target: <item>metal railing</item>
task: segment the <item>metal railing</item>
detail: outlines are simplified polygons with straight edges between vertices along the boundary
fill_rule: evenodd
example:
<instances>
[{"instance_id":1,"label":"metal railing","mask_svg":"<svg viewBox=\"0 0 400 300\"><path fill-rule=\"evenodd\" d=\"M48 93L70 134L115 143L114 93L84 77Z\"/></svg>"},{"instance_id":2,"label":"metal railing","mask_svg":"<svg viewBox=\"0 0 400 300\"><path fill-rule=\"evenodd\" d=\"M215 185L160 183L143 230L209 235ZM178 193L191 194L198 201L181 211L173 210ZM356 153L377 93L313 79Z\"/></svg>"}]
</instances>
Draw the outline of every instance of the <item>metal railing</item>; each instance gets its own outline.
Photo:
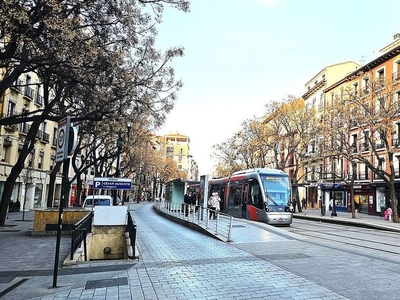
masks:
<instances>
[{"instance_id":1,"label":"metal railing","mask_svg":"<svg viewBox=\"0 0 400 300\"><path fill-rule=\"evenodd\" d=\"M196 205L182 204L171 204L170 202L160 201L156 201L154 205L155 208L164 213L179 219L195 224L221 239L222 240L229 242L231 241L231 233L233 220L232 216L219 212L215 213L215 218L209 218L212 216L213 210Z\"/></svg>"},{"instance_id":2,"label":"metal railing","mask_svg":"<svg viewBox=\"0 0 400 300\"><path fill-rule=\"evenodd\" d=\"M73 225L71 237L71 246L70 259L72 260L75 252L80 246L83 241L84 250L84 253L85 261L87 261L87 257L86 238L87 234L91 232L92 226L93 212L90 212L83 218Z\"/></svg>"},{"instance_id":3,"label":"metal railing","mask_svg":"<svg viewBox=\"0 0 400 300\"><path fill-rule=\"evenodd\" d=\"M131 215L129 211L128 212L128 219L127 224L126 231L128 235L129 241L127 241L128 253L128 257L133 258L135 258L136 255L135 250L136 236L137 228L136 224L133 220ZM130 250L133 252L131 253L130 254ZM128 248L131 247L132 249L130 249Z\"/></svg>"}]
</instances>

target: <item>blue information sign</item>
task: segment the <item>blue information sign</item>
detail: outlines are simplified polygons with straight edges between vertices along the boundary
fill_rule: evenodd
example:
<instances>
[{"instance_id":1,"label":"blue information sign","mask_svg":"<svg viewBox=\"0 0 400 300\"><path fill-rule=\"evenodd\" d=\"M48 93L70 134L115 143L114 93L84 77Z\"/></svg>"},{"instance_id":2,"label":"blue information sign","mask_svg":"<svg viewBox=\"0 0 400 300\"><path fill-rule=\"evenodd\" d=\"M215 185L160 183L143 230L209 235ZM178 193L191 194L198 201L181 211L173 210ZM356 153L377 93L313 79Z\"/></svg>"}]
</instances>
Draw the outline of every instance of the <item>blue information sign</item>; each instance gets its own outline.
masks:
<instances>
[{"instance_id":1,"label":"blue information sign","mask_svg":"<svg viewBox=\"0 0 400 300\"><path fill-rule=\"evenodd\" d=\"M124 190L131 190L132 188L132 180L129 178L113 178L95 177L93 180L93 188L96 189L109 189L113 190L117 189Z\"/></svg>"}]
</instances>

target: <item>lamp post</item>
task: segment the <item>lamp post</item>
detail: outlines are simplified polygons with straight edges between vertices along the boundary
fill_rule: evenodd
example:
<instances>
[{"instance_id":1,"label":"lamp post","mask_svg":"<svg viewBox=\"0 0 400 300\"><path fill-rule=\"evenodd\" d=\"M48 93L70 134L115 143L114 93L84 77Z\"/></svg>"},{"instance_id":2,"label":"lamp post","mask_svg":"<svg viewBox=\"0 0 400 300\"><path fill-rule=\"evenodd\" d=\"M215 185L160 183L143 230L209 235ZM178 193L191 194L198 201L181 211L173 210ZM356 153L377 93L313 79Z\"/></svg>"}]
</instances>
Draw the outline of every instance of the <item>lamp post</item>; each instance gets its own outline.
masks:
<instances>
[{"instance_id":1,"label":"lamp post","mask_svg":"<svg viewBox=\"0 0 400 300\"><path fill-rule=\"evenodd\" d=\"M120 158L122 150L122 145L123 147L124 140L122 136L122 131L121 129L118 133L117 148L117 157L116 168L115 177L120 178L121 174L120 167ZM131 127L132 127L132 123L131 121L127 121L126 124L127 130L127 134L128 140L129 142L129 138ZM118 194L119 194L118 190L115 190L114 203L114 205L118 205L117 200Z\"/></svg>"}]
</instances>

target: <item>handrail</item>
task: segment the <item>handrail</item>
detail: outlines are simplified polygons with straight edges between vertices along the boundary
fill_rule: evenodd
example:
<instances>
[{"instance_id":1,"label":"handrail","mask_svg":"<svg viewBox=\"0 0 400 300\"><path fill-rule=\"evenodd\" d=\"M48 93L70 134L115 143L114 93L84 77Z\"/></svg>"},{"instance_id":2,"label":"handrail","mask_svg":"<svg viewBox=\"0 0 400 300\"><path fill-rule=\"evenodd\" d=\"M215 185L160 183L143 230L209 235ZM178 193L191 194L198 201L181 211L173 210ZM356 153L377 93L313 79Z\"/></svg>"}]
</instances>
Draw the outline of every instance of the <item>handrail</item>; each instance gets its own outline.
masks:
<instances>
[{"instance_id":1,"label":"handrail","mask_svg":"<svg viewBox=\"0 0 400 300\"><path fill-rule=\"evenodd\" d=\"M137 228L136 224L133 220L131 215L129 211L128 212L128 216L127 225L126 229L128 233L132 248L132 257L135 258L135 250L136 236ZM129 253L128 254L129 256Z\"/></svg>"},{"instance_id":2,"label":"handrail","mask_svg":"<svg viewBox=\"0 0 400 300\"><path fill-rule=\"evenodd\" d=\"M93 216L93 211L91 211L84 217L73 225L71 237L71 246L70 259L72 260L75 252L80 246L83 241L84 248L84 252L85 260L86 262L87 260L86 236L90 231L91 233Z\"/></svg>"},{"instance_id":3,"label":"handrail","mask_svg":"<svg viewBox=\"0 0 400 300\"><path fill-rule=\"evenodd\" d=\"M233 217L224 213L218 212L215 219L210 219L211 214L212 210L202 207L198 205L183 204L179 204L162 201L156 201L153 206L160 211L167 214L186 221L192 223L196 224L206 230L210 233L218 237L222 240L229 242L231 241L231 234L233 219Z\"/></svg>"}]
</instances>

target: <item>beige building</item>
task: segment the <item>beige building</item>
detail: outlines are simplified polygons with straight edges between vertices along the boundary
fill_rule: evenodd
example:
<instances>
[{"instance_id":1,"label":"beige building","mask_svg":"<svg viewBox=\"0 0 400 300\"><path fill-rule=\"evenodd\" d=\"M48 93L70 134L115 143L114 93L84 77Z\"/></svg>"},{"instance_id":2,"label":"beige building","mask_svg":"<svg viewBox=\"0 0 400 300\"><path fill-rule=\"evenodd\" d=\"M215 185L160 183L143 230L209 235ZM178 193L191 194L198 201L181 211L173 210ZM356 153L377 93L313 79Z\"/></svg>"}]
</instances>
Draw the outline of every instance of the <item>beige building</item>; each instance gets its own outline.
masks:
<instances>
[{"instance_id":1,"label":"beige building","mask_svg":"<svg viewBox=\"0 0 400 300\"><path fill-rule=\"evenodd\" d=\"M177 164L178 170L186 172L189 180L199 180L198 168L197 164L190 153L190 137L178 133L171 133L167 135L159 137L161 138L163 147L162 151L167 157L171 157Z\"/></svg>"},{"instance_id":2,"label":"beige building","mask_svg":"<svg viewBox=\"0 0 400 300\"><path fill-rule=\"evenodd\" d=\"M49 174L55 165L56 140L58 123L48 121L41 124L40 128L37 134L37 141L34 150L27 158L25 164L26 168L20 174L13 188L11 199L14 202L19 201L21 204L21 208L30 209L43 207L47 207L47 192L49 180ZM20 77L5 93L2 100L2 114L7 117L24 112L34 111L43 107L43 90L34 73L28 73ZM23 123L21 124L0 126L0 141L1 145L0 154L1 159L0 164L0 195L5 188L5 182L19 156L20 150L30 127L30 123ZM55 198L59 200L61 192L61 176L58 176L56 184Z\"/></svg>"},{"instance_id":3,"label":"beige building","mask_svg":"<svg viewBox=\"0 0 400 300\"><path fill-rule=\"evenodd\" d=\"M312 109L316 113L316 117L318 120L322 120L326 109L326 98L325 89L330 86L339 81L347 75L352 73L360 68L360 65L352 61L348 61L346 62L340 63L327 66L314 75L305 85L306 92L302 96L305 102L305 106L308 110ZM304 179L307 183L311 183L307 188L307 193L301 196L307 197L307 203L317 203L318 206L322 204L317 202L321 199L321 191L318 187L318 183L324 180L323 163L322 160L320 166L302 170L306 173ZM323 151L322 147L325 137L322 135L316 137L312 144L308 145L307 153L309 157L318 156L322 150Z\"/></svg>"}]
</instances>

